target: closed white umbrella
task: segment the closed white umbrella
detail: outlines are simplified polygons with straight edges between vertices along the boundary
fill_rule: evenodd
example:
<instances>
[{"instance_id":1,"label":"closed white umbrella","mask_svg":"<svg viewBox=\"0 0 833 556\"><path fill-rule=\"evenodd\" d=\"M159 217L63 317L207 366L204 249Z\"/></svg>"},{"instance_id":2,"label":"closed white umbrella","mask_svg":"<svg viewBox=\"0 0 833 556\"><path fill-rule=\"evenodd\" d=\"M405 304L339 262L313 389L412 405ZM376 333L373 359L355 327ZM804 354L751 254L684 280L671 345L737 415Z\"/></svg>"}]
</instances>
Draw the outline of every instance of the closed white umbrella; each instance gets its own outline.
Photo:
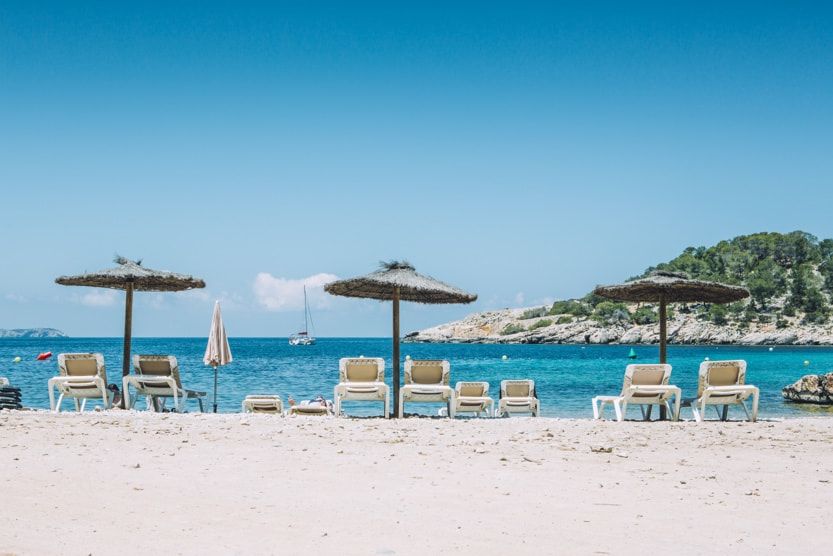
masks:
<instances>
[{"instance_id":1,"label":"closed white umbrella","mask_svg":"<svg viewBox=\"0 0 833 556\"><path fill-rule=\"evenodd\" d=\"M223 324L219 301L215 303L207 347L204 356L204 364L212 366L214 370L214 393L213 412L217 413L217 393L218 373L217 368L233 361L225 329Z\"/></svg>"}]
</instances>

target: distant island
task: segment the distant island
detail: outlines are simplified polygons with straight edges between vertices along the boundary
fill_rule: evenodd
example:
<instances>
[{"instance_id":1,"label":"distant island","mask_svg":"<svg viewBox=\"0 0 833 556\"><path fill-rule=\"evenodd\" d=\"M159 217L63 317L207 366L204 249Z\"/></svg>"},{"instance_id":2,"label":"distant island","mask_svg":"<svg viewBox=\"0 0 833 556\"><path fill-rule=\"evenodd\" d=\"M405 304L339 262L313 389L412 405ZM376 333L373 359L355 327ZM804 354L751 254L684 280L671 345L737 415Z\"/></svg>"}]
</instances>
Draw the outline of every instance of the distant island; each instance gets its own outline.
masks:
<instances>
[{"instance_id":1,"label":"distant island","mask_svg":"<svg viewBox=\"0 0 833 556\"><path fill-rule=\"evenodd\" d=\"M66 337L68 336L61 331L53 328L28 328L24 329L0 329L0 338L51 338Z\"/></svg>"},{"instance_id":2,"label":"distant island","mask_svg":"<svg viewBox=\"0 0 833 556\"><path fill-rule=\"evenodd\" d=\"M831 321L831 304L833 300L833 239L820 240L807 232L798 231L789 233L760 233L736 237L709 247L689 247L672 260L647 269L638 278L658 269L685 273L691 278L743 285L750 290L751 298L728 305L702 304L674 304L669 311L668 341L675 344L802 345L833 345L833 325ZM460 320L409 334L404 340L412 342L605 344L610 343L645 344L658 343L657 307L652 304L626 304L603 299L590 293L581 298L557 301L550 306L507 309L477 313Z\"/></svg>"}]
</instances>

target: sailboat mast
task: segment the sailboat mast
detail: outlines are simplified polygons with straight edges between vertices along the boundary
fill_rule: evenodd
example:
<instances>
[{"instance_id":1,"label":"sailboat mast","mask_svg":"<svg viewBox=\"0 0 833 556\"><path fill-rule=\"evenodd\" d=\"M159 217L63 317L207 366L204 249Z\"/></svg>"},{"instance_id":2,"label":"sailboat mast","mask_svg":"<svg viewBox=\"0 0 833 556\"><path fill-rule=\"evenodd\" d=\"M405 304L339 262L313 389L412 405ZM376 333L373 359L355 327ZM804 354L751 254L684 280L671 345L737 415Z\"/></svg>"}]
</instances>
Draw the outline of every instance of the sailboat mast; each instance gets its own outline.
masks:
<instances>
[{"instance_id":1,"label":"sailboat mast","mask_svg":"<svg viewBox=\"0 0 833 556\"><path fill-rule=\"evenodd\" d=\"M308 335L308 308L306 288L304 284L303 286L304 296L304 320L305 318L304 333Z\"/></svg>"}]
</instances>

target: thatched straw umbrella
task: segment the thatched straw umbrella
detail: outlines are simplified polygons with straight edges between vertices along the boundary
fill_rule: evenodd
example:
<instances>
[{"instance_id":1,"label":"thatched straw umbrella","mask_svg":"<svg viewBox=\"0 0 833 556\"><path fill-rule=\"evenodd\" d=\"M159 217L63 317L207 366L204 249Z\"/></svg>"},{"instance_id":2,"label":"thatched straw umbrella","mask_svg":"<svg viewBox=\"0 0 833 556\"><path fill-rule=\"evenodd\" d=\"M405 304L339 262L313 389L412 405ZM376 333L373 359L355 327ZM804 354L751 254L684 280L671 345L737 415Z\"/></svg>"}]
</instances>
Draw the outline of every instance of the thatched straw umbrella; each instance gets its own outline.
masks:
<instances>
[{"instance_id":1,"label":"thatched straw umbrella","mask_svg":"<svg viewBox=\"0 0 833 556\"><path fill-rule=\"evenodd\" d=\"M125 290L125 310L123 364L122 368L123 376L128 376L130 369L133 291L172 292L205 287L204 281L194 277L162 270L154 270L141 266L141 261L132 261L123 257L117 256L115 260L117 267L96 272L72 276L62 276L56 279L56 283L69 286L84 286Z\"/></svg>"},{"instance_id":2,"label":"thatched straw umbrella","mask_svg":"<svg viewBox=\"0 0 833 556\"><path fill-rule=\"evenodd\" d=\"M429 304L446 304L471 303L477 299L477 295L468 293L428 276L417 273L412 265L406 262L393 261L388 263L382 263L380 269L366 276L332 282L323 288L330 294L348 297L367 298L393 302L393 368L394 416L398 416L400 377L400 331L399 304L401 300Z\"/></svg>"},{"instance_id":3,"label":"thatched straw umbrella","mask_svg":"<svg viewBox=\"0 0 833 556\"><path fill-rule=\"evenodd\" d=\"M598 286L593 293L599 296L622 301L659 303L660 345L660 363L666 363L667 341L667 303L676 302L698 302L722 304L734 302L749 297L749 291L743 287L713 282L689 279L685 274L659 270L653 272L644 278L634 280L617 285L605 286Z\"/></svg>"}]
</instances>

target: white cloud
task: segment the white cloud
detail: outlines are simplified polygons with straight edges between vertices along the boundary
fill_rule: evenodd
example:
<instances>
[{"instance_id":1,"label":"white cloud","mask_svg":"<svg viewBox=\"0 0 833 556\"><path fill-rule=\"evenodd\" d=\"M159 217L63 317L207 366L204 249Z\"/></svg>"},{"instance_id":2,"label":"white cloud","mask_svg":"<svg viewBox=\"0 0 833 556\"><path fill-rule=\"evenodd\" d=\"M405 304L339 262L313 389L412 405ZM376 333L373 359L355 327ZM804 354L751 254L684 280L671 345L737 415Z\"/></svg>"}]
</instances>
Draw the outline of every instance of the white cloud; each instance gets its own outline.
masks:
<instances>
[{"instance_id":1,"label":"white cloud","mask_svg":"<svg viewBox=\"0 0 833 556\"><path fill-rule=\"evenodd\" d=\"M260 272L255 278L253 286L253 292L258 303L267 310L277 312L303 310L303 289L306 285L308 299L311 306L319 309L327 307L330 303L330 296L323 291L323 285L338 279L335 275L327 273L320 273L301 279L293 279L277 277L265 272Z\"/></svg>"},{"instance_id":2,"label":"white cloud","mask_svg":"<svg viewBox=\"0 0 833 556\"><path fill-rule=\"evenodd\" d=\"M19 303L26 303L27 299L23 296L19 294L13 293L8 293L5 295L5 299L11 301Z\"/></svg>"},{"instance_id":3,"label":"white cloud","mask_svg":"<svg viewBox=\"0 0 833 556\"><path fill-rule=\"evenodd\" d=\"M515 296L514 300L514 304L517 306L521 306L524 304L525 296L523 292L518 292Z\"/></svg>"},{"instance_id":4,"label":"white cloud","mask_svg":"<svg viewBox=\"0 0 833 556\"><path fill-rule=\"evenodd\" d=\"M94 289L80 297L80 303L88 306L101 307L110 306L115 303L117 296L117 291L110 289Z\"/></svg>"}]
</instances>

